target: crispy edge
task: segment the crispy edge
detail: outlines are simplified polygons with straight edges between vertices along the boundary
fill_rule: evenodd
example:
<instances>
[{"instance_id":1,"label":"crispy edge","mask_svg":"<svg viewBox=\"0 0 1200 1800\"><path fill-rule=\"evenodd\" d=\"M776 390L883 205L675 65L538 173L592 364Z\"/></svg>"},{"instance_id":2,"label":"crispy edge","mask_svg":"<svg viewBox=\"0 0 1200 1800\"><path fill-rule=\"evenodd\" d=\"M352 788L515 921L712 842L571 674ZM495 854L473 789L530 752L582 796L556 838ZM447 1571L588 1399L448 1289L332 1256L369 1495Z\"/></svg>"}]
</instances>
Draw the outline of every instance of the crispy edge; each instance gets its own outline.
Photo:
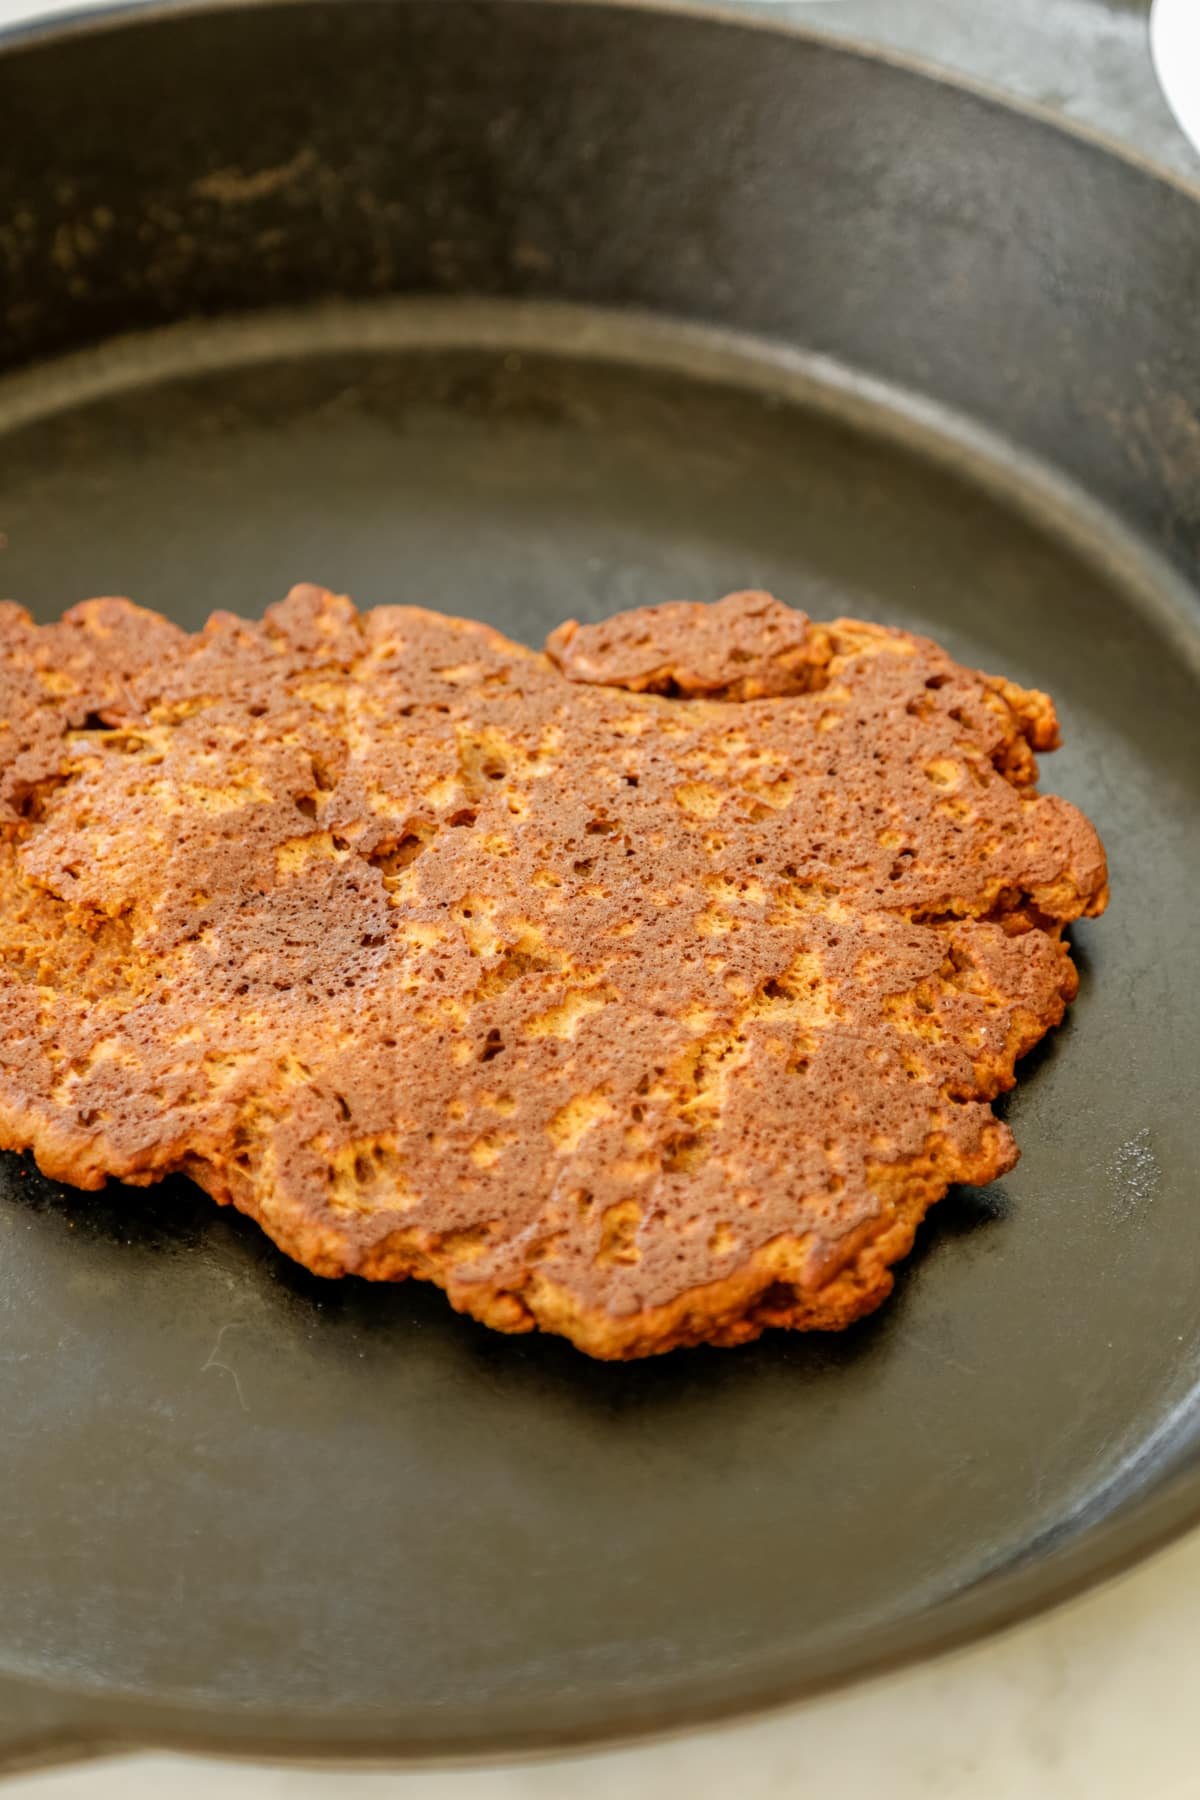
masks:
<instances>
[{"instance_id":1,"label":"crispy edge","mask_svg":"<svg viewBox=\"0 0 1200 1800\"><path fill-rule=\"evenodd\" d=\"M840 1330L876 1309L893 1290L893 1265L908 1254L925 1213L955 1184L985 1185L1013 1167L1020 1154L1006 1125L993 1118L983 1129L974 1155L956 1155L944 1138L931 1135L919 1157L870 1170L880 1209L814 1260L810 1234L780 1233L727 1275L690 1288L669 1302L616 1318L600 1307L584 1307L570 1290L534 1267L516 1287L455 1279L457 1250L446 1256L435 1234L403 1228L376 1243L353 1270L344 1263L344 1241L336 1228L301 1211L282 1216L259 1196L248 1176L181 1147L177 1155L161 1148L144 1164L119 1161L102 1136L48 1127L34 1106L0 1101L0 1149L30 1150L46 1176L94 1191L111 1179L145 1186L175 1172L185 1172L219 1204L231 1204L255 1220L282 1251L324 1277L354 1273L373 1280L427 1279L442 1288L454 1308L503 1333L521 1333L537 1329L568 1338L577 1348L601 1360L627 1360L705 1343L724 1347L752 1341L770 1327L810 1330ZM1061 740L1051 697L999 677L978 677L1010 714L1025 752L1054 750ZM984 1090L994 1095L1015 1085L1014 1063L1060 1022L1079 982L1065 944L1060 944L1064 966L1059 998L1044 1014L1020 1016ZM550 658L511 643L500 631L476 621L458 621L465 635L543 662ZM1003 771L1015 785L1024 785L1033 775L1019 756ZM1109 896L1106 882L1085 907L1085 917L1102 912ZM397 607L381 611L442 618L421 607Z\"/></svg>"}]
</instances>

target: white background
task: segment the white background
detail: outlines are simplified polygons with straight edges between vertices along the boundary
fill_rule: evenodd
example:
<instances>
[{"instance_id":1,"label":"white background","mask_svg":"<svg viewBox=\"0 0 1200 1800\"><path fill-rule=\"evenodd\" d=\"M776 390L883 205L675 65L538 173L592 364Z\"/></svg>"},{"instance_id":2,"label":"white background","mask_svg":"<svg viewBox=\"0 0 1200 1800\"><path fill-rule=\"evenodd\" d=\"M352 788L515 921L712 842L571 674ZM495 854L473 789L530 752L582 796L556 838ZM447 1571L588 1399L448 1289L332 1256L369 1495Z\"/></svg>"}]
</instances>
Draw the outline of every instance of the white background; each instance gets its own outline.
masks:
<instances>
[{"instance_id":1,"label":"white background","mask_svg":"<svg viewBox=\"0 0 1200 1800\"><path fill-rule=\"evenodd\" d=\"M1200 150L1200 0L1155 0L1151 35L1155 67L1164 90L1180 124L1196 146Z\"/></svg>"}]
</instances>

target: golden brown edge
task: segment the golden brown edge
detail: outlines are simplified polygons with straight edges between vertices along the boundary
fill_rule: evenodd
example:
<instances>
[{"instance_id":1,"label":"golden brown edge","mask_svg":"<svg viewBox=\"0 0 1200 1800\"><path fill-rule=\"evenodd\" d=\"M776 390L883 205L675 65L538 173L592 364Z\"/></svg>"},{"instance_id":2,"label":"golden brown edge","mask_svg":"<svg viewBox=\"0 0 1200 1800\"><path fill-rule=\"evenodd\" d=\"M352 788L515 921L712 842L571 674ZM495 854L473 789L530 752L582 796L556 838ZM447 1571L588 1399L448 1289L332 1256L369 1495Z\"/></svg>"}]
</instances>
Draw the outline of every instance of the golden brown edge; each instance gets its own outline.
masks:
<instances>
[{"instance_id":1,"label":"golden brown edge","mask_svg":"<svg viewBox=\"0 0 1200 1800\"><path fill-rule=\"evenodd\" d=\"M175 1171L185 1172L220 1205L231 1204L256 1221L282 1252L328 1278L352 1272L370 1280L425 1279L442 1288L454 1308L503 1333L523 1333L537 1328L566 1337L579 1349L601 1360L627 1360L703 1343L726 1346L752 1341L768 1328L839 1330L879 1307L894 1286L893 1265L907 1255L926 1212L955 1184L985 1185L1013 1167L1020 1153L1006 1125L993 1119L974 1158L946 1158L946 1140L931 1136L918 1159L874 1166L873 1175L881 1211L838 1242L836 1260L811 1268L807 1235L780 1234L727 1276L692 1287L671 1301L617 1319L601 1308L587 1308L564 1286L532 1268L518 1289L456 1280L439 1258L434 1235L401 1230L371 1248L359 1267L349 1272L322 1247L323 1229L307 1220L289 1220L287 1230L267 1215L248 1176L190 1154L146 1170L126 1169L118 1178L131 1185L148 1185ZM42 1174L86 1190L103 1187L110 1176L102 1140L81 1132L75 1141L41 1128L29 1109L0 1106L0 1149L31 1151ZM1002 774L1021 787L1037 779L1032 752L1054 750L1060 743L1057 715L1049 695L982 673L978 677L1010 712L1028 756ZM1066 944L1060 941L1064 974L1059 1003L1052 1015L1019 1019L994 1073L991 1098L1015 1085L1015 1063L1060 1023L1079 981ZM554 665L551 656L512 643L501 631L480 621L455 620L464 634L477 634L515 653ZM830 634L862 632L861 622L842 618L817 628ZM1108 902L1107 882L1087 903L1082 916L1099 916ZM415 606L388 610L442 615ZM1045 920L1056 936L1065 921Z\"/></svg>"}]
</instances>

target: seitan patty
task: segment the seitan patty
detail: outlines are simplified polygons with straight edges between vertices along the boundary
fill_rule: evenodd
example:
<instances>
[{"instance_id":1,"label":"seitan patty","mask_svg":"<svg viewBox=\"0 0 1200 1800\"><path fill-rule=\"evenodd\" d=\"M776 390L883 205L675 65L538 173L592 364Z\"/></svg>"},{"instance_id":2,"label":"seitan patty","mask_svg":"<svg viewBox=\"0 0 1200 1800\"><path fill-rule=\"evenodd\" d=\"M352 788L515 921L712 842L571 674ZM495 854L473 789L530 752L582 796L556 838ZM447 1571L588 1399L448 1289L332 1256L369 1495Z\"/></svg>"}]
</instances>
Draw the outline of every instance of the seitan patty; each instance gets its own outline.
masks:
<instances>
[{"instance_id":1,"label":"seitan patty","mask_svg":"<svg viewBox=\"0 0 1200 1800\"><path fill-rule=\"evenodd\" d=\"M1013 1083L1014 1063L1059 1021L1077 986L1062 926L1106 904L1105 856L1094 829L1068 802L1036 793L1034 753L1058 742L1049 699L958 666L930 640L849 620L819 626L761 593L636 611L595 626L563 625L538 655L480 624L403 606L366 612L316 587L298 587L257 624L219 613L195 636L121 599L92 600L40 629L17 606L0 607L0 1144L33 1151L46 1173L80 1186L153 1181L177 1169L256 1219L283 1250L321 1275L432 1279L459 1309L507 1332L543 1327L599 1357L633 1357L691 1343L738 1344L770 1326L840 1328L880 1303L925 1211L954 1182L987 1183L1017 1155L989 1102Z\"/></svg>"}]
</instances>

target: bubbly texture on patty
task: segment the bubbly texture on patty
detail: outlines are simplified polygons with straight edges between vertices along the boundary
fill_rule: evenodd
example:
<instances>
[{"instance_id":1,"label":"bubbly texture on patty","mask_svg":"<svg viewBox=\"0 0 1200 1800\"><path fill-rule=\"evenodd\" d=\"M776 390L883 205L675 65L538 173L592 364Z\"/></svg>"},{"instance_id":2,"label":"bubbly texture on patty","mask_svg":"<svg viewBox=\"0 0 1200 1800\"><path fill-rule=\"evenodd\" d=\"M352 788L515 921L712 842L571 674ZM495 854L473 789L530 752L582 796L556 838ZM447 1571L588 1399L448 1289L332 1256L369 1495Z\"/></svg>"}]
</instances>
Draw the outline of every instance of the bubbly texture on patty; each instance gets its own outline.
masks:
<instances>
[{"instance_id":1,"label":"bubbly texture on patty","mask_svg":"<svg viewBox=\"0 0 1200 1800\"><path fill-rule=\"evenodd\" d=\"M179 1172L256 1219L284 1251L320 1274L434 1280L457 1308L507 1332L542 1327L601 1357L631 1357L702 1342L737 1344L773 1326L840 1328L880 1303L923 1215L953 1182L987 1183L1015 1161L1013 1138L989 1105L1076 992L1063 925L1104 909L1107 871L1097 832L1072 805L1036 791L1035 752L1056 747L1050 699L959 666L931 640L847 619L819 625L759 592L638 610L597 625L562 625L538 654L477 623L406 606L358 613L349 600L306 585L253 623L219 612L194 636L120 598L89 601L42 628L15 605L0 606L0 1145L33 1151L46 1173L85 1188Z\"/></svg>"}]
</instances>

